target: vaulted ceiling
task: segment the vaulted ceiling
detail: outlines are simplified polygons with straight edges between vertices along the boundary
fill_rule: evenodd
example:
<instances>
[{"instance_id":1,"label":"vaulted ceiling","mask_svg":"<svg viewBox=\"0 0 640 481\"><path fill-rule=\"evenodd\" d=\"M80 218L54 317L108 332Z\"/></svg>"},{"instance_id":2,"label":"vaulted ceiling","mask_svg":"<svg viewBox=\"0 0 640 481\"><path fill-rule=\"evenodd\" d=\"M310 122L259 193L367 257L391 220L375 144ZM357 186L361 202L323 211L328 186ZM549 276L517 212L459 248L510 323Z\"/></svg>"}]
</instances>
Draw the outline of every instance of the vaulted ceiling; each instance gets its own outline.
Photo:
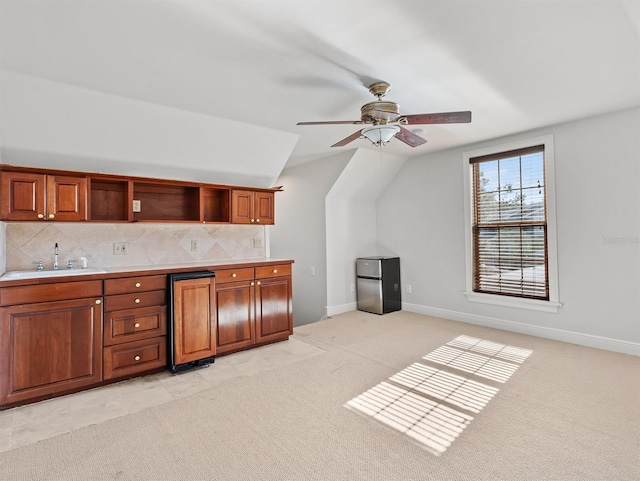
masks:
<instances>
[{"instance_id":1,"label":"vaulted ceiling","mask_svg":"<svg viewBox=\"0 0 640 481\"><path fill-rule=\"evenodd\" d=\"M360 119L360 106L374 99L366 88L374 80L385 80L393 86L386 99L396 101L404 114L471 110L474 117L470 124L411 126L429 141L416 149L394 140L385 148L394 155L411 156L640 105L640 3L635 0L584 1L490 0L462 1L299 0L295 1L139 0L115 1L81 0L1 0L0 5L0 67L13 76L2 85L5 103L11 103L16 79L33 78L35 91L43 80L80 91L106 94L125 102L141 102L209 120L198 126L211 126L211 141L194 155L185 147L183 161L195 172L211 169L211 156L222 151L233 169L264 169L267 182L276 178L281 169L334 154L338 149L373 148L366 140L357 140L345 147L329 147L359 129L353 125L296 126L299 121ZM26 147L12 127L13 119L0 112L4 132L0 140L8 152ZM199 142L201 137L183 137L177 116L162 133L163 142ZM261 166L243 163L252 155L260 157ZM113 152L114 161L126 160L127 152ZM23 131L35 117L25 117ZM97 157L110 155L95 151Z\"/></svg>"}]
</instances>

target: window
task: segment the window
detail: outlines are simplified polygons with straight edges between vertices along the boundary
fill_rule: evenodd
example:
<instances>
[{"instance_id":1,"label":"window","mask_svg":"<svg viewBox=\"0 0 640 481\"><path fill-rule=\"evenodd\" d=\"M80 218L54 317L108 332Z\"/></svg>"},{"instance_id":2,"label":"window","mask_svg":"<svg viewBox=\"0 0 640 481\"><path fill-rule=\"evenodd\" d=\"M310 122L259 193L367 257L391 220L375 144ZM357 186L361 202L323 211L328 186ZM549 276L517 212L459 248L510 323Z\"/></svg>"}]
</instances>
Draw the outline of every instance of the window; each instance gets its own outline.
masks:
<instances>
[{"instance_id":1,"label":"window","mask_svg":"<svg viewBox=\"0 0 640 481\"><path fill-rule=\"evenodd\" d=\"M468 184L467 275L467 296L470 300L519 307L556 311L558 307L555 247L555 229L554 202L549 198L555 191L553 187L553 147L551 135L541 138L465 153L466 180Z\"/></svg>"}]
</instances>

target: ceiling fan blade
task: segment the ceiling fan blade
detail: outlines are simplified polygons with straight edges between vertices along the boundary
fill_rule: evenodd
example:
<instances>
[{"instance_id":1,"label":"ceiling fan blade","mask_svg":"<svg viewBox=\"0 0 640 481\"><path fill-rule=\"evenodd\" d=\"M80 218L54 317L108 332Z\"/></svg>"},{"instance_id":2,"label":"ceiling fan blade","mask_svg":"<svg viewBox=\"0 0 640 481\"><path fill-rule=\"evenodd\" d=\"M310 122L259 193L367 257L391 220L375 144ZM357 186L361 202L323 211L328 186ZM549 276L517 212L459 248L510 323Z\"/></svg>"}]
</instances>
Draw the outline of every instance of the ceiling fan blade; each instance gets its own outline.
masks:
<instances>
[{"instance_id":1,"label":"ceiling fan blade","mask_svg":"<svg viewBox=\"0 0 640 481\"><path fill-rule=\"evenodd\" d=\"M398 122L405 125L420 124L437 124L460 123L467 123L471 122L471 111L460 111L458 112L448 112L423 114L403 115L398 118Z\"/></svg>"},{"instance_id":2,"label":"ceiling fan blade","mask_svg":"<svg viewBox=\"0 0 640 481\"><path fill-rule=\"evenodd\" d=\"M303 122L299 122L295 125L327 125L348 124L360 124L364 123L360 120L355 120L357 121L321 121Z\"/></svg>"},{"instance_id":3,"label":"ceiling fan blade","mask_svg":"<svg viewBox=\"0 0 640 481\"><path fill-rule=\"evenodd\" d=\"M346 145L351 142L361 137L361 131L356 131L356 132L342 140L332 145L331 147L340 147Z\"/></svg>"},{"instance_id":4,"label":"ceiling fan blade","mask_svg":"<svg viewBox=\"0 0 640 481\"><path fill-rule=\"evenodd\" d=\"M400 130L395 136L395 138L403 142L411 147L416 147L423 144L427 142L427 140L408 130L400 126Z\"/></svg>"}]
</instances>

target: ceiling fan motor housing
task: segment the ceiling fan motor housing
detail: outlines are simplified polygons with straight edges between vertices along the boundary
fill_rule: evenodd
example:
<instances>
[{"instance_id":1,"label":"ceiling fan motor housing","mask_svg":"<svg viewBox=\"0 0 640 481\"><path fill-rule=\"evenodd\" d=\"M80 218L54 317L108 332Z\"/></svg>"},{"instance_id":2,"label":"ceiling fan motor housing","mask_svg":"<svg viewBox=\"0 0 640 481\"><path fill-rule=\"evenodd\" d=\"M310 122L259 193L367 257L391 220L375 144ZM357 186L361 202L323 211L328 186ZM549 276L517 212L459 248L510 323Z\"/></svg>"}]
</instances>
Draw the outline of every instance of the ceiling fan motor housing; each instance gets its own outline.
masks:
<instances>
[{"instance_id":1,"label":"ceiling fan motor housing","mask_svg":"<svg viewBox=\"0 0 640 481\"><path fill-rule=\"evenodd\" d=\"M399 107L396 103L388 101L382 101L374 101L366 104L361 107L361 120L366 123L373 122L377 124L383 124L397 119L399 115Z\"/></svg>"}]
</instances>

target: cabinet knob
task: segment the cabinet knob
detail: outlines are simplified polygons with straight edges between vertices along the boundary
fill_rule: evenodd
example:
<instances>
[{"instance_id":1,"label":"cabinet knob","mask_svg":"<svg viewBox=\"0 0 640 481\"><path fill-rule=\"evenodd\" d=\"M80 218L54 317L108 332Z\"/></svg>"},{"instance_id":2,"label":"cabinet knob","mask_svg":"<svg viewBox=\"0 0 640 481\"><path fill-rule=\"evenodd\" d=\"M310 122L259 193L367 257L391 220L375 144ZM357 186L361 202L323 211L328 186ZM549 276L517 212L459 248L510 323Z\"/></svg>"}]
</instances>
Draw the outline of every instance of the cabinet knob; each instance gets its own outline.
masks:
<instances>
[{"instance_id":1,"label":"cabinet knob","mask_svg":"<svg viewBox=\"0 0 640 481\"><path fill-rule=\"evenodd\" d=\"M95 302L96 306L97 305L101 304L101 299L97 299Z\"/></svg>"},{"instance_id":2,"label":"cabinet knob","mask_svg":"<svg viewBox=\"0 0 640 481\"><path fill-rule=\"evenodd\" d=\"M140 324L136 322L134 325L135 328L139 328L140 326Z\"/></svg>"},{"instance_id":3,"label":"cabinet knob","mask_svg":"<svg viewBox=\"0 0 640 481\"><path fill-rule=\"evenodd\" d=\"M252 281L250 284L252 286L256 285L254 284L256 283Z\"/></svg>"},{"instance_id":4,"label":"cabinet knob","mask_svg":"<svg viewBox=\"0 0 640 481\"><path fill-rule=\"evenodd\" d=\"M256 282L257 285L261 285L261 282L259 281Z\"/></svg>"},{"instance_id":5,"label":"cabinet knob","mask_svg":"<svg viewBox=\"0 0 640 481\"><path fill-rule=\"evenodd\" d=\"M50 219L54 219L55 215L53 214L49 214L48 218Z\"/></svg>"},{"instance_id":6,"label":"cabinet knob","mask_svg":"<svg viewBox=\"0 0 640 481\"><path fill-rule=\"evenodd\" d=\"M277 269L273 269L273 273L277 273L279 271Z\"/></svg>"},{"instance_id":7,"label":"cabinet knob","mask_svg":"<svg viewBox=\"0 0 640 481\"><path fill-rule=\"evenodd\" d=\"M44 215L40 213L41 214L39 214L36 216L40 219L43 219L44 217Z\"/></svg>"},{"instance_id":8,"label":"cabinet knob","mask_svg":"<svg viewBox=\"0 0 640 481\"><path fill-rule=\"evenodd\" d=\"M137 297L134 301L134 303L138 304L139 302L140 304L140 299L138 298Z\"/></svg>"},{"instance_id":9,"label":"cabinet knob","mask_svg":"<svg viewBox=\"0 0 640 481\"><path fill-rule=\"evenodd\" d=\"M137 282L135 285L136 289L137 288L141 287L141 283Z\"/></svg>"},{"instance_id":10,"label":"cabinet knob","mask_svg":"<svg viewBox=\"0 0 640 481\"><path fill-rule=\"evenodd\" d=\"M136 355L134 358L135 361L139 361L141 359L139 355Z\"/></svg>"},{"instance_id":11,"label":"cabinet knob","mask_svg":"<svg viewBox=\"0 0 640 481\"><path fill-rule=\"evenodd\" d=\"M260 219L256 219L256 222L259 223L260 221Z\"/></svg>"},{"instance_id":12,"label":"cabinet knob","mask_svg":"<svg viewBox=\"0 0 640 481\"><path fill-rule=\"evenodd\" d=\"M233 278L237 277L237 275L238 274L234 273L232 275Z\"/></svg>"}]
</instances>

